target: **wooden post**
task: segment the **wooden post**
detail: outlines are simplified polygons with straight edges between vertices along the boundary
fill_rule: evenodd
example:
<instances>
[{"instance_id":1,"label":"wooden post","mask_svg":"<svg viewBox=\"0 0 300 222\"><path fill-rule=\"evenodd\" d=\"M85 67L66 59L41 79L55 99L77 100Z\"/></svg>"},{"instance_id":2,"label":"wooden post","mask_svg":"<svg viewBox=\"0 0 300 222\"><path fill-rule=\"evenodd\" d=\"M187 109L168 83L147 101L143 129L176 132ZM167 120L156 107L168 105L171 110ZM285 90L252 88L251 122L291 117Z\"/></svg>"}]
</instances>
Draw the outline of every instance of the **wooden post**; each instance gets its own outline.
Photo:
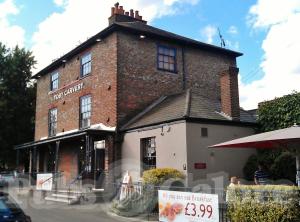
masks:
<instances>
[{"instance_id":1,"label":"wooden post","mask_svg":"<svg viewBox=\"0 0 300 222\"><path fill-rule=\"evenodd\" d=\"M16 165L17 169L19 169L20 159L20 151L18 148L16 151Z\"/></svg>"},{"instance_id":2,"label":"wooden post","mask_svg":"<svg viewBox=\"0 0 300 222\"><path fill-rule=\"evenodd\" d=\"M296 171L297 169L296 177L296 181L299 188L300 186L300 154L299 149L296 149Z\"/></svg>"},{"instance_id":3,"label":"wooden post","mask_svg":"<svg viewBox=\"0 0 300 222\"><path fill-rule=\"evenodd\" d=\"M32 176L32 150L30 147L29 152L29 186L31 186Z\"/></svg>"},{"instance_id":4,"label":"wooden post","mask_svg":"<svg viewBox=\"0 0 300 222\"><path fill-rule=\"evenodd\" d=\"M58 167L59 155L60 141L56 141L56 145L55 158L55 189L57 192L58 184L57 174L58 172Z\"/></svg>"}]
</instances>

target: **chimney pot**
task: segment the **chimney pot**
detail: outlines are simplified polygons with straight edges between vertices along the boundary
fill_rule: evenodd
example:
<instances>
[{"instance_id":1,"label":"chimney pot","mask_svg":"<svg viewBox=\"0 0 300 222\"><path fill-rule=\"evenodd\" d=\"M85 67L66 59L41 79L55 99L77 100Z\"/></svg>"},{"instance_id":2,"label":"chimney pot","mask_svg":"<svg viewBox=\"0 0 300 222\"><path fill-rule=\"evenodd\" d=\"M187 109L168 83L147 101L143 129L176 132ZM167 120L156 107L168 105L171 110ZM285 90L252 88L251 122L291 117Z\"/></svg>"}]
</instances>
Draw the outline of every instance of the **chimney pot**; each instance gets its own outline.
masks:
<instances>
[{"instance_id":1,"label":"chimney pot","mask_svg":"<svg viewBox=\"0 0 300 222\"><path fill-rule=\"evenodd\" d=\"M124 11L125 12L122 5L121 7L120 5L120 9L118 10L120 10L120 14L124 15Z\"/></svg>"},{"instance_id":2,"label":"chimney pot","mask_svg":"<svg viewBox=\"0 0 300 222\"><path fill-rule=\"evenodd\" d=\"M135 18L138 19L139 19L139 11L135 11Z\"/></svg>"},{"instance_id":3,"label":"chimney pot","mask_svg":"<svg viewBox=\"0 0 300 222\"><path fill-rule=\"evenodd\" d=\"M115 4L115 8L117 8L118 10L119 6L119 2L118 2L116 3Z\"/></svg>"},{"instance_id":4,"label":"chimney pot","mask_svg":"<svg viewBox=\"0 0 300 222\"><path fill-rule=\"evenodd\" d=\"M130 16L133 17L134 17L134 10L132 8L130 11Z\"/></svg>"},{"instance_id":5,"label":"chimney pot","mask_svg":"<svg viewBox=\"0 0 300 222\"><path fill-rule=\"evenodd\" d=\"M125 15L128 16L129 16L129 12L125 12Z\"/></svg>"}]
</instances>

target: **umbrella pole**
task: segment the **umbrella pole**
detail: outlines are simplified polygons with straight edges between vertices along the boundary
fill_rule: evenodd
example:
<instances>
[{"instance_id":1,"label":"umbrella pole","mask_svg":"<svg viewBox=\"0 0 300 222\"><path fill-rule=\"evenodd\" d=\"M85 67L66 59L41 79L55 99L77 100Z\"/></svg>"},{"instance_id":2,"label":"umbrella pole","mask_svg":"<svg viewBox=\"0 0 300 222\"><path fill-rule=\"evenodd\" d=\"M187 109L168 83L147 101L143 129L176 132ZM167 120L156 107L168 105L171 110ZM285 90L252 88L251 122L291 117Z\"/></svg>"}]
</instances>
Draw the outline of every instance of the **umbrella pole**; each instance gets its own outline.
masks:
<instances>
[{"instance_id":1,"label":"umbrella pole","mask_svg":"<svg viewBox=\"0 0 300 222\"><path fill-rule=\"evenodd\" d=\"M297 149L296 154L296 171L297 169L296 177L296 181L299 188L300 186L300 154L299 149Z\"/></svg>"}]
</instances>

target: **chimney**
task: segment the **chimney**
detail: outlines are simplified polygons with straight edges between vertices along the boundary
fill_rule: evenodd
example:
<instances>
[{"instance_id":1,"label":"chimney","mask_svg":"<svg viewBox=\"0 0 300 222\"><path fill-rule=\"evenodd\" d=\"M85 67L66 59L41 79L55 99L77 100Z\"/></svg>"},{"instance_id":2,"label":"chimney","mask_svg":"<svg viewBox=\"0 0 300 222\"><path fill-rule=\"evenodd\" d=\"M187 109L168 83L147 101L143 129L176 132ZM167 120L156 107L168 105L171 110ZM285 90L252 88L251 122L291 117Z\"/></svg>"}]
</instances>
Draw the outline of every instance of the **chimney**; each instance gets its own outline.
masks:
<instances>
[{"instance_id":1,"label":"chimney","mask_svg":"<svg viewBox=\"0 0 300 222\"><path fill-rule=\"evenodd\" d=\"M142 16L139 15L139 11L135 11L132 9L131 8L130 12L125 12L125 11L122 5L121 7L118 2L111 8L111 15L109 18L109 25L111 25L116 22L141 22L145 24L147 24L147 21L144 21L142 17Z\"/></svg>"},{"instance_id":2,"label":"chimney","mask_svg":"<svg viewBox=\"0 0 300 222\"><path fill-rule=\"evenodd\" d=\"M238 79L238 75L239 69L235 67L229 67L229 69L222 72L220 77L221 99L221 105L222 111L225 115L229 116L234 120L240 120L240 115L239 96Z\"/></svg>"}]
</instances>

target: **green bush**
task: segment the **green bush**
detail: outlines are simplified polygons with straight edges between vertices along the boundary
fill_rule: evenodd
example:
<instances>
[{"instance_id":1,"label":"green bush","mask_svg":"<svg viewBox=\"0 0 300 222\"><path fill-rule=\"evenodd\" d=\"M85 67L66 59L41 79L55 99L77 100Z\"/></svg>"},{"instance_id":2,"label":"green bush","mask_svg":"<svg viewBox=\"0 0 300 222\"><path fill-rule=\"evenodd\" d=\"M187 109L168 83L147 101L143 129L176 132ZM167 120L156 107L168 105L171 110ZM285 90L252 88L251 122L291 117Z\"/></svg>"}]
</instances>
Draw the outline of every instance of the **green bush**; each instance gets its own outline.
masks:
<instances>
[{"instance_id":1,"label":"green bush","mask_svg":"<svg viewBox=\"0 0 300 222\"><path fill-rule=\"evenodd\" d=\"M228 216L231 222L290 222L299 220L299 199L299 191L298 187L290 186L282 186L269 185L265 186L241 186L229 187L227 191L228 212Z\"/></svg>"},{"instance_id":2,"label":"green bush","mask_svg":"<svg viewBox=\"0 0 300 222\"><path fill-rule=\"evenodd\" d=\"M289 152L283 152L276 158L270 169L273 175L275 180L284 179L286 179L290 181L295 182L295 168L296 170L295 156Z\"/></svg>"},{"instance_id":3,"label":"green bush","mask_svg":"<svg viewBox=\"0 0 300 222\"><path fill-rule=\"evenodd\" d=\"M258 161L257 155L254 155L254 154L250 156L247 161L243 169L244 177L247 180L252 181L254 178L254 174L257 169Z\"/></svg>"},{"instance_id":4,"label":"green bush","mask_svg":"<svg viewBox=\"0 0 300 222\"><path fill-rule=\"evenodd\" d=\"M179 171L175 169L169 168L156 168L158 169L154 169L148 170L144 172L142 177L144 185L153 185L157 186L161 185L170 179L180 180L185 178L184 174Z\"/></svg>"}]
</instances>

